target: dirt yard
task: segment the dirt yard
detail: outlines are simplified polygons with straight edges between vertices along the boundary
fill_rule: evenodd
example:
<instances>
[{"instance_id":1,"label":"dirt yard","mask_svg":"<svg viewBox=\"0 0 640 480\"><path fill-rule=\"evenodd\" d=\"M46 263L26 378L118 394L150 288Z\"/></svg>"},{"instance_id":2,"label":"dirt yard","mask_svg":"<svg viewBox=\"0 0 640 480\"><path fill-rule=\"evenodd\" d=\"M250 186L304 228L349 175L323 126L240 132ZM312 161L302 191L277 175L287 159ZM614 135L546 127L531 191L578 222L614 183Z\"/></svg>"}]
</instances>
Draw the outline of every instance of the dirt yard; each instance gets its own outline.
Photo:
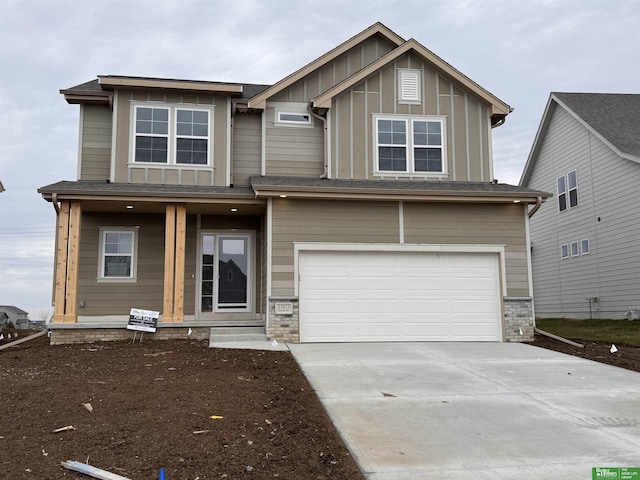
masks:
<instances>
[{"instance_id":1,"label":"dirt yard","mask_svg":"<svg viewBox=\"0 0 640 480\"><path fill-rule=\"evenodd\" d=\"M50 347L46 336L0 352L0 477L8 479L87 479L91 477L61 468L61 461L75 460L136 480L156 480L161 467L165 469L165 480L246 479L364 479L292 356L287 352L210 349L205 342L176 341L132 343L120 342ZM67 426L74 428L57 433L52 431ZM91 404L92 414L82 404Z\"/></svg>"},{"instance_id":2,"label":"dirt yard","mask_svg":"<svg viewBox=\"0 0 640 480\"><path fill-rule=\"evenodd\" d=\"M50 347L46 336L0 352L0 477L10 479L86 479L90 477L60 467L62 461L75 460L136 480L156 480L160 469L164 467L166 480L244 479L363 480L362 476L292 356L287 352L209 349L206 342L172 341L120 342ZM536 336L535 345L640 372L640 348L617 345L618 353L610 353L610 344L588 342L583 350L545 337ZM62 427L74 427L57 433L52 432ZM91 404L92 414L82 404Z\"/></svg>"}]
</instances>

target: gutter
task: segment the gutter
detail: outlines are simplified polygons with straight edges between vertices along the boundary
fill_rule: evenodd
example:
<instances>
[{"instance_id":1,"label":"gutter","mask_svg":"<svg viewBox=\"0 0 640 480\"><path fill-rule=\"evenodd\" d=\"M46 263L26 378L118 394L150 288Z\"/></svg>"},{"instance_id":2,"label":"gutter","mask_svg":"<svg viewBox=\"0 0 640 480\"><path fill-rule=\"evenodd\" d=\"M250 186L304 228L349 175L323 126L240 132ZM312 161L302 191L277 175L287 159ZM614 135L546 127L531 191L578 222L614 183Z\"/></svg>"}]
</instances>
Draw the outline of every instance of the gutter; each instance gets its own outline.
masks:
<instances>
[{"instance_id":1,"label":"gutter","mask_svg":"<svg viewBox=\"0 0 640 480\"><path fill-rule=\"evenodd\" d=\"M542 197L538 195L535 206L528 212L528 217L531 218L541 206L543 202Z\"/></svg>"}]
</instances>

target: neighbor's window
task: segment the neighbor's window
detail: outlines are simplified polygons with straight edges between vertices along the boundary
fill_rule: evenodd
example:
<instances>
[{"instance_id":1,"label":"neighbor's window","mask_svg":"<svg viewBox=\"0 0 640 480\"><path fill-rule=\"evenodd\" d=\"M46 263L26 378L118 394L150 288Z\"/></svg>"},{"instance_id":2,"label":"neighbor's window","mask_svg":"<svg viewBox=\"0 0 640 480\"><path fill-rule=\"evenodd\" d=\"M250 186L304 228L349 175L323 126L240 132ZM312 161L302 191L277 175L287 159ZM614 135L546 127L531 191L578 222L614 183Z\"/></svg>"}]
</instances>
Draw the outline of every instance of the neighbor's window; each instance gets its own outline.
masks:
<instances>
[{"instance_id":1,"label":"neighbor's window","mask_svg":"<svg viewBox=\"0 0 640 480\"><path fill-rule=\"evenodd\" d=\"M578 242L571 242L570 246L571 248L571 256L574 257L578 256L579 254L579 246Z\"/></svg>"},{"instance_id":2,"label":"neighbor's window","mask_svg":"<svg viewBox=\"0 0 640 480\"><path fill-rule=\"evenodd\" d=\"M296 102L271 102L267 105L274 108L274 125L284 127L313 127L313 117L308 110L308 106L306 103Z\"/></svg>"},{"instance_id":3,"label":"neighbor's window","mask_svg":"<svg viewBox=\"0 0 640 480\"><path fill-rule=\"evenodd\" d=\"M563 211L578 206L577 172L574 170L565 175L557 178L557 190L559 211Z\"/></svg>"},{"instance_id":4,"label":"neighbor's window","mask_svg":"<svg viewBox=\"0 0 640 480\"><path fill-rule=\"evenodd\" d=\"M311 115L304 113L278 112L277 115L277 123L286 123L304 125L311 125Z\"/></svg>"},{"instance_id":5,"label":"neighbor's window","mask_svg":"<svg viewBox=\"0 0 640 480\"><path fill-rule=\"evenodd\" d=\"M569 245L567 244L562 244L561 247L561 258L566 259L564 258L569 258Z\"/></svg>"},{"instance_id":6,"label":"neighbor's window","mask_svg":"<svg viewBox=\"0 0 640 480\"><path fill-rule=\"evenodd\" d=\"M385 116L376 116L374 123L376 144L375 148L377 172L390 172L416 174L427 174L431 173L440 174L446 173L445 143L444 136L444 119L435 117Z\"/></svg>"},{"instance_id":7,"label":"neighbor's window","mask_svg":"<svg viewBox=\"0 0 640 480\"><path fill-rule=\"evenodd\" d=\"M136 231L132 229L102 229L100 233L100 267L99 278L106 279L134 279L136 274L136 262L137 238Z\"/></svg>"},{"instance_id":8,"label":"neighbor's window","mask_svg":"<svg viewBox=\"0 0 640 480\"><path fill-rule=\"evenodd\" d=\"M589 239L585 239L581 240L581 253L582 255L586 255L590 253L590 244Z\"/></svg>"},{"instance_id":9,"label":"neighbor's window","mask_svg":"<svg viewBox=\"0 0 640 480\"><path fill-rule=\"evenodd\" d=\"M403 103L421 103L421 98L422 85L421 78L421 71L414 69L398 69L398 100Z\"/></svg>"},{"instance_id":10,"label":"neighbor's window","mask_svg":"<svg viewBox=\"0 0 640 480\"><path fill-rule=\"evenodd\" d=\"M145 105L134 106L134 123L135 139L133 155L134 163L160 163L169 164L208 165L210 153L210 123L211 111L207 109L189 109L172 106L166 107L150 107Z\"/></svg>"}]
</instances>

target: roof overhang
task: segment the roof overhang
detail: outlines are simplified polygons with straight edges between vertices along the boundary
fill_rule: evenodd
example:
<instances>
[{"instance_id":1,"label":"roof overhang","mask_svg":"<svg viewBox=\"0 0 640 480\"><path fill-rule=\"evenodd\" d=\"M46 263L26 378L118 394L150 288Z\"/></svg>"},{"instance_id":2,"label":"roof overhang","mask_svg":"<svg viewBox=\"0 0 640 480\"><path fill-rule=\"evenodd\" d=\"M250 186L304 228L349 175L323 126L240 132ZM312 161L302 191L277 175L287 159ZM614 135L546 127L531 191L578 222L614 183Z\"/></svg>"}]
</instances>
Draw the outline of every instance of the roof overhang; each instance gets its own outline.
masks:
<instances>
[{"instance_id":1,"label":"roof overhang","mask_svg":"<svg viewBox=\"0 0 640 480\"><path fill-rule=\"evenodd\" d=\"M239 84L201 81L169 79L119 76L106 75L108 76L98 76L98 82L100 86L106 90L112 90L116 88L136 88L168 90L190 91L204 93L219 93L240 96L243 92L243 85Z\"/></svg>"},{"instance_id":2,"label":"roof overhang","mask_svg":"<svg viewBox=\"0 0 640 480\"><path fill-rule=\"evenodd\" d=\"M64 95L65 100L70 104L105 104L112 105L113 101L113 92L104 91L104 92L73 90L60 90L60 93Z\"/></svg>"},{"instance_id":3,"label":"roof overhang","mask_svg":"<svg viewBox=\"0 0 640 480\"><path fill-rule=\"evenodd\" d=\"M490 184L476 184L460 185L460 183L430 182L366 181L315 180L310 183L307 178L300 184L293 183L287 177L255 177L252 181L252 187L257 198L291 198L351 200L398 201L442 202L479 203L513 203L536 204L544 201L552 195L548 193L509 186Z\"/></svg>"}]
</instances>

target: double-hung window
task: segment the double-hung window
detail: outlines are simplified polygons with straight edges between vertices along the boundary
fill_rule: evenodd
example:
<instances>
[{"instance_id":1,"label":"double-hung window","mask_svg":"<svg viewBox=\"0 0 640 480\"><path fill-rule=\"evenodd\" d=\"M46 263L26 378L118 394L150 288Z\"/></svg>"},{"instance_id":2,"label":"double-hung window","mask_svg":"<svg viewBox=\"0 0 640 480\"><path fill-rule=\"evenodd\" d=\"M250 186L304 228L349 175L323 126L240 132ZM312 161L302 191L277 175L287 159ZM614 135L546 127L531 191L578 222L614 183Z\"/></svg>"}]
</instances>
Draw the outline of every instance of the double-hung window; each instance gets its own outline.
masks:
<instances>
[{"instance_id":1,"label":"double-hung window","mask_svg":"<svg viewBox=\"0 0 640 480\"><path fill-rule=\"evenodd\" d=\"M182 106L151 106L147 104L134 105L134 146L132 154L133 163L158 163L170 165L198 165L205 166L210 164L210 153L211 109L203 108L186 108Z\"/></svg>"},{"instance_id":2,"label":"double-hung window","mask_svg":"<svg viewBox=\"0 0 640 480\"><path fill-rule=\"evenodd\" d=\"M578 206L577 172L574 170L565 175L558 177L557 182L558 205L559 211L563 211Z\"/></svg>"},{"instance_id":3,"label":"double-hung window","mask_svg":"<svg viewBox=\"0 0 640 480\"><path fill-rule=\"evenodd\" d=\"M104 228L100 230L100 261L98 278L105 280L135 280L136 276L137 233L135 229L110 229Z\"/></svg>"},{"instance_id":4,"label":"double-hung window","mask_svg":"<svg viewBox=\"0 0 640 480\"><path fill-rule=\"evenodd\" d=\"M380 173L391 172L401 174L427 175L432 174L446 174L446 168L444 117L431 117L399 116L374 116L375 140L375 172Z\"/></svg>"}]
</instances>

